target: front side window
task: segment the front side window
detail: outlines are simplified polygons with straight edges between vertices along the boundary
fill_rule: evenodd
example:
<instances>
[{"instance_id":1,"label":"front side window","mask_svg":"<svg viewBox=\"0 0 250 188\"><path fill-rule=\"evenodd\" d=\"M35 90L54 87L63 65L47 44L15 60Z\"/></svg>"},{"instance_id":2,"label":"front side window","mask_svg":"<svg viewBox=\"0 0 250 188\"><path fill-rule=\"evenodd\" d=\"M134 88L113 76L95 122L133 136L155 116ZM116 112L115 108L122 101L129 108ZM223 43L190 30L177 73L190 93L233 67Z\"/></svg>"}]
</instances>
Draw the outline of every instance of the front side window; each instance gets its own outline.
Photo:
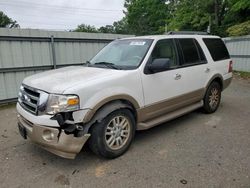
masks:
<instances>
[{"instance_id":1,"label":"front side window","mask_svg":"<svg viewBox=\"0 0 250 188\"><path fill-rule=\"evenodd\" d=\"M170 60L170 68L174 68L174 67L178 66L177 59L177 54L175 48L174 42L173 39L166 39L158 41L151 55L152 61L152 63L154 59L167 58Z\"/></svg>"},{"instance_id":2,"label":"front side window","mask_svg":"<svg viewBox=\"0 0 250 188\"><path fill-rule=\"evenodd\" d=\"M112 42L102 49L90 62L90 66L105 67L103 68L107 67L111 68L114 67L120 69L134 69L139 66L142 61L144 58L153 40L151 39L124 39L122 40L117 40ZM104 66L107 65L109 66Z\"/></svg>"}]
</instances>

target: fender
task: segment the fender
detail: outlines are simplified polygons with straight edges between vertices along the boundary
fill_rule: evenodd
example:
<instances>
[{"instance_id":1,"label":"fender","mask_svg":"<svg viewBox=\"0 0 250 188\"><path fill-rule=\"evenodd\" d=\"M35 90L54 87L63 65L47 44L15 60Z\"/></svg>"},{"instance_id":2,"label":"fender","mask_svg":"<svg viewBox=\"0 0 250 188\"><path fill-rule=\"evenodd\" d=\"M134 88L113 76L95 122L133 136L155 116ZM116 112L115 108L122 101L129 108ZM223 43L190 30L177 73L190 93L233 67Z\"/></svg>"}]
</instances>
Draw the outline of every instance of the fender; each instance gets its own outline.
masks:
<instances>
[{"instance_id":1,"label":"fender","mask_svg":"<svg viewBox=\"0 0 250 188\"><path fill-rule=\"evenodd\" d=\"M90 121L94 116L99 109L109 103L113 101L117 101L122 100L127 101L131 104L134 109L139 109L140 107L138 103L132 96L124 94L120 94L122 95L117 95L111 96L102 100L95 105L95 107L88 111L83 119L83 123L86 123Z\"/></svg>"},{"instance_id":2,"label":"fender","mask_svg":"<svg viewBox=\"0 0 250 188\"><path fill-rule=\"evenodd\" d=\"M83 133L81 134L87 134L89 130L90 127L96 122L100 122L108 115L112 112L119 109L123 108L127 108L136 113L132 106L121 101L117 100L106 104L97 110L97 111L94 115L92 119L87 123L83 125Z\"/></svg>"},{"instance_id":3,"label":"fender","mask_svg":"<svg viewBox=\"0 0 250 188\"><path fill-rule=\"evenodd\" d=\"M216 79L219 79L220 81L219 85L220 83L222 88L223 88L224 83L223 82L224 80L221 74L218 73L214 75L210 78L205 87L205 93L207 89L212 82L213 81Z\"/></svg>"}]
</instances>

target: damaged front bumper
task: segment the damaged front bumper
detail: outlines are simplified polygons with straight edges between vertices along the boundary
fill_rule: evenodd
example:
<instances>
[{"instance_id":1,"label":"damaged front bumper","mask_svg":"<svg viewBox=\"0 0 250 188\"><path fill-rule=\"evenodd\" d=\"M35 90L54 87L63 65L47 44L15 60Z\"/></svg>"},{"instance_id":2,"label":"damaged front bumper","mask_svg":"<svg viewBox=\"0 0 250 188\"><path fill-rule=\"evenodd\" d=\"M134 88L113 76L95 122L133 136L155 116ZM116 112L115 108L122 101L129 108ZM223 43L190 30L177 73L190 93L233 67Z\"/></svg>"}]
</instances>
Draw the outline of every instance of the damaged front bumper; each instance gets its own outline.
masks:
<instances>
[{"instance_id":1,"label":"damaged front bumper","mask_svg":"<svg viewBox=\"0 0 250 188\"><path fill-rule=\"evenodd\" d=\"M41 125L36 123L32 123L29 119L29 114L22 109L19 104L17 104L18 116L18 126L21 134L24 138L27 137L32 141L40 146L46 150L57 155L65 158L74 159L76 155L80 152L83 146L86 142L90 136L90 134L82 134L81 136L77 136L73 134L65 133L65 131L58 126L59 127L50 127L45 125ZM54 121L56 120L51 120Z\"/></svg>"}]
</instances>

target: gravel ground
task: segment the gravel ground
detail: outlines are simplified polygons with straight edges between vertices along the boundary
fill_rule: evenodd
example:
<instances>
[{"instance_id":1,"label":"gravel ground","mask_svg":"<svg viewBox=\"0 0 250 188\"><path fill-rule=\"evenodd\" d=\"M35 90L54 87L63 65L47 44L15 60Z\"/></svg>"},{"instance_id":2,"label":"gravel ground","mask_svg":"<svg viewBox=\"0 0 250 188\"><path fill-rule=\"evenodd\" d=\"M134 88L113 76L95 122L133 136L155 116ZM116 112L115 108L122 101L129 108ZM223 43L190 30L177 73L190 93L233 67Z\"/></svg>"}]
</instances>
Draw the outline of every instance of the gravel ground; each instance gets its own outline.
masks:
<instances>
[{"instance_id":1,"label":"gravel ground","mask_svg":"<svg viewBox=\"0 0 250 188\"><path fill-rule=\"evenodd\" d=\"M227 90L224 91L221 105L216 113L209 115L205 115L198 111L193 112L177 119L146 131L137 132L134 142L128 152L119 158L112 160L101 159L93 154L85 147L75 160L69 160L61 158L41 149L28 141L22 139L18 133L15 106L0 108L0 164L1 168L0 187L4 188L15 187L127 187L227 187L250 187L250 80L240 80L236 78Z\"/></svg>"}]
</instances>

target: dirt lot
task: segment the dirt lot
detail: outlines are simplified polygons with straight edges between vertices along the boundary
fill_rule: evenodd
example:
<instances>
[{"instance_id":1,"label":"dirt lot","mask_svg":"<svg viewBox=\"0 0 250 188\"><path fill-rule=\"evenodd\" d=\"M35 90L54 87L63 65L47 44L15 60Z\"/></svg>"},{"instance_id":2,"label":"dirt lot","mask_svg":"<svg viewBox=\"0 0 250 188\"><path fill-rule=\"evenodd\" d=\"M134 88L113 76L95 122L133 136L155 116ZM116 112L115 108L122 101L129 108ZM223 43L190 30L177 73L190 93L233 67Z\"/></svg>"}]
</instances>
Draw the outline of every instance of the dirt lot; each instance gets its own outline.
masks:
<instances>
[{"instance_id":1,"label":"dirt lot","mask_svg":"<svg viewBox=\"0 0 250 188\"><path fill-rule=\"evenodd\" d=\"M1 108L0 113L0 164L1 168L0 187L94 187L204 187L250 187L250 80L244 80L234 79L230 87L223 92L223 97L221 105L217 112L211 115L205 115L198 111L194 112L172 121L146 131L141 132L137 132L135 140L128 152L120 158L112 160L101 159L93 154L85 147L75 160L69 160L58 157L43 150L27 141L23 140L19 134L16 125L16 114L15 107Z\"/></svg>"}]
</instances>

